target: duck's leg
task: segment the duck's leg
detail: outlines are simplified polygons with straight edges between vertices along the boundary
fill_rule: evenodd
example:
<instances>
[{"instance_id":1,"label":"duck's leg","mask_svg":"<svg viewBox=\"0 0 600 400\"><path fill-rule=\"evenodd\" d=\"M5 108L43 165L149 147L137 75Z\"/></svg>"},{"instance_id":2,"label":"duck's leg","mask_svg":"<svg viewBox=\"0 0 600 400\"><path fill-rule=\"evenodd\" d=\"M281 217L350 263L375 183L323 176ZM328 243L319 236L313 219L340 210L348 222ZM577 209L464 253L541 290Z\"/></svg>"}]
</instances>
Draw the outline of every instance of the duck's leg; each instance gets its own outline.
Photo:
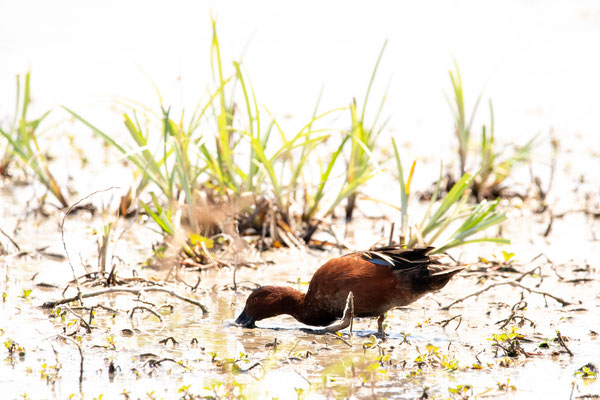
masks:
<instances>
[{"instance_id":1,"label":"duck's leg","mask_svg":"<svg viewBox=\"0 0 600 400\"><path fill-rule=\"evenodd\" d=\"M384 333L383 323L385 318L385 314L381 314L378 319L377 324L378 322L378 335L382 338L380 339L385 340L386 338L385 331Z\"/></svg>"},{"instance_id":2,"label":"duck's leg","mask_svg":"<svg viewBox=\"0 0 600 400\"><path fill-rule=\"evenodd\" d=\"M324 331L333 333L338 331L344 329L349 326L352 326L352 323L354 315L354 308L353 293L349 292L347 299L346 304L341 321L333 324L324 328Z\"/></svg>"}]
</instances>

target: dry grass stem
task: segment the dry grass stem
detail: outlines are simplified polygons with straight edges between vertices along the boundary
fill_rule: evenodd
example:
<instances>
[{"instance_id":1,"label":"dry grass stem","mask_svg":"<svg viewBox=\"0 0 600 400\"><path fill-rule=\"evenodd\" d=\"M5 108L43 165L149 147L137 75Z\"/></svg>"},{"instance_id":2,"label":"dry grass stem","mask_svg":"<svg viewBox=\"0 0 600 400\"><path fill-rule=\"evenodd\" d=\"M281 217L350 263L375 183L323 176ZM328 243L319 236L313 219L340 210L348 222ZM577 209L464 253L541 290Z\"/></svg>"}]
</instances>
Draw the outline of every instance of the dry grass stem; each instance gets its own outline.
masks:
<instances>
[{"instance_id":1,"label":"dry grass stem","mask_svg":"<svg viewBox=\"0 0 600 400\"><path fill-rule=\"evenodd\" d=\"M561 334L560 331L557 331L557 339L560 345L566 350L568 354L572 357L574 356L573 352L569 349L565 343L564 338Z\"/></svg>"},{"instance_id":2,"label":"dry grass stem","mask_svg":"<svg viewBox=\"0 0 600 400\"><path fill-rule=\"evenodd\" d=\"M94 292L80 293L80 295L53 301L49 301L42 304L42 308L52 308L62 304L69 303L80 299L100 296L108 294L125 293L140 295L146 292L161 292L166 293L183 301L196 305L202 310L203 314L207 314L209 311L205 306L196 300L188 297L183 296L171 290L165 288L157 287L133 288L121 288L113 287L107 289L99 290Z\"/></svg>"},{"instance_id":3,"label":"dry grass stem","mask_svg":"<svg viewBox=\"0 0 600 400\"><path fill-rule=\"evenodd\" d=\"M506 285L508 285L526 290L531 293L533 293L552 298L558 302L563 306L567 306L573 303L569 302L550 293L533 289L523 285L514 280L512 281L500 282L491 284L479 290L461 298L456 300L449 304L445 306L440 307L441 310L448 310L455 305L464 301L472 297L476 297L489 290L495 287Z\"/></svg>"},{"instance_id":4,"label":"dry grass stem","mask_svg":"<svg viewBox=\"0 0 600 400\"><path fill-rule=\"evenodd\" d=\"M118 189L118 187L110 187L102 190L95 191L82 198L76 202L69 206L62 219L60 228L61 230L61 239L65 253L67 257L67 260L72 271L73 277L75 281L78 294L78 298L83 305L81 294L82 294L78 279L77 278L74 267L71 261L64 237L64 228L65 222L67 217L75 207L77 207L80 203L94 195L100 193L115 189Z\"/></svg>"}]
</instances>

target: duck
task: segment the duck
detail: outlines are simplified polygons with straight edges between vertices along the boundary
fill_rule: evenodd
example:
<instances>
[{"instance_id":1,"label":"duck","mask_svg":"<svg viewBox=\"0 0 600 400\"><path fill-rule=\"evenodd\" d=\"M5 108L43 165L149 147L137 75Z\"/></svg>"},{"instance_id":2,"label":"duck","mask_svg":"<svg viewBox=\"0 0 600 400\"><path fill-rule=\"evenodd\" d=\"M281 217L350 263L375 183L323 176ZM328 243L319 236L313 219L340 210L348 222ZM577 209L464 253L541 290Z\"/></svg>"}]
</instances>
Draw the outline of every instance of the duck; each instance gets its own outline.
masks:
<instances>
[{"instance_id":1,"label":"duck","mask_svg":"<svg viewBox=\"0 0 600 400\"><path fill-rule=\"evenodd\" d=\"M253 291L248 297L243 310L235 321L237 325L247 328L255 328L255 322L284 314L290 315L304 325L323 327L331 324L342 317L349 297L353 295L354 318L378 318L378 335L385 340L383 324L386 312L396 307L405 306L417 300L426 294L443 288L453 276L463 270L463 266L448 266L439 262L440 255L428 255L435 247L404 248L400 243L385 246L351 253L331 259L317 269L311 279L306 294L291 287L277 286L263 286Z\"/></svg>"}]
</instances>

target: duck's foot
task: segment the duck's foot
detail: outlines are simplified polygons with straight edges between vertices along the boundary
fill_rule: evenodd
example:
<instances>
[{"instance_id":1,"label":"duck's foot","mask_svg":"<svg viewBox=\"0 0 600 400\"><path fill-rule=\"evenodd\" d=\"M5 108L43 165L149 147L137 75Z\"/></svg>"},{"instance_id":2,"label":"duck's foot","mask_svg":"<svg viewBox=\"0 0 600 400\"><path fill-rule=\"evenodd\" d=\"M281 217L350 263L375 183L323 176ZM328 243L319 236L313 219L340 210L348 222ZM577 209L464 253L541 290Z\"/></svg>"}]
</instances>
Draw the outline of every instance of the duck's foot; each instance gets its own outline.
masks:
<instances>
[{"instance_id":1,"label":"duck's foot","mask_svg":"<svg viewBox=\"0 0 600 400\"><path fill-rule=\"evenodd\" d=\"M333 333L346 328L352 325L353 318L354 316L354 312L353 293L349 292L347 299L346 304L343 315L341 321L328 326L323 329L325 332L329 332Z\"/></svg>"},{"instance_id":2,"label":"duck's foot","mask_svg":"<svg viewBox=\"0 0 600 400\"><path fill-rule=\"evenodd\" d=\"M385 341L386 339L385 331L384 330L383 326L383 322L385 318L385 314L381 314L383 315L380 315L377 322L378 324L378 336L382 339L380 340Z\"/></svg>"}]
</instances>

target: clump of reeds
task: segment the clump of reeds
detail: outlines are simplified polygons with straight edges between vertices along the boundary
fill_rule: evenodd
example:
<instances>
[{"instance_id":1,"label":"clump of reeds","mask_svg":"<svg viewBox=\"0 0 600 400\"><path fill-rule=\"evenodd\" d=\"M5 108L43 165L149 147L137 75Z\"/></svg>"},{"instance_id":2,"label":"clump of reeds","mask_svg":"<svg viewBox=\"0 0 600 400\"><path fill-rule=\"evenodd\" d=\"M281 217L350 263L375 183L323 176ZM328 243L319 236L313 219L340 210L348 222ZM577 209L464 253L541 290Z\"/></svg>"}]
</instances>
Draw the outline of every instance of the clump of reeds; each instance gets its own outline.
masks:
<instances>
[{"instance_id":1,"label":"clump of reeds","mask_svg":"<svg viewBox=\"0 0 600 400\"><path fill-rule=\"evenodd\" d=\"M409 217L416 217L409 214L410 187L415 166L414 161L407 179L405 181L401 159L395 141L392 141L399 179L401 206L401 235L402 241L408 248L434 245L447 230L455 229L450 235L443 238L447 241L442 245L438 245L432 253L439 253L451 248L477 242L491 242L503 244L511 243L506 239L495 237L471 238L471 237L492 226L500 223L506 219L506 213L497 210L499 199L492 201L484 201L477 203L469 203L470 189L474 180L478 174L464 173L460 179L453 185L445 196L440 196L440 187L442 180L442 170L425 213L420 221L412 224L409 223Z\"/></svg>"},{"instance_id":2,"label":"clump of reeds","mask_svg":"<svg viewBox=\"0 0 600 400\"><path fill-rule=\"evenodd\" d=\"M379 120L386 96L384 95L382 98L373 121L369 124L366 119L366 113L368 102L372 88L387 42L386 40L381 50L372 73L367 89L362 107L359 109L355 99L350 106L351 122L351 129L345 134L350 137L351 146L351 150L347 168L346 179L346 184L343 190L347 196L346 213L346 220L351 221L356 204L357 192L358 188L372 178L375 171L378 167L373 155L378 137L387 124L387 120L380 123Z\"/></svg>"},{"instance_id":3,"label":"clump of reeds","mask_svg":"<svg viewBox=\"0 0 600 400\"><path fill-rule=\"evenodd\" d=\"M231 243L238 234L259 248L287 246L300 246L310 241L318 223L317 217L329 215L336 206L367 180L359 175L347 180L340 194L326 201L325 194L332 181L335 165L342 162L340 155L344 145L353 135L348 133L334 152L323 157L317 148L332 139L331 129L315 129L316 122L339 109L318 114L316 110L309 122L292 135L287 134L265 107L260 107L253 88L240 62L233 62L229 72L222 60L216 25L213 20L213 38L211 46L211 62L214 80L208 97L187 120L183 114L174 119L171 110L161 102L160 119L134 108L123 114L124 124L131 139L127 144L100 129L71 109L64 107L71 115L85 124L128 159L137 171L138 183L121 198L120 211L121 215L132 215L139 206L158 226L167 241L176 242L186 255L201 263L211 258L209 249L216 250L220 243ZM317 186L307 183L309 162L321 167ZM142 123L154 117L154 124Z\"/></svg>"},{"instance_id":4,"label":"clump of reeds","mask_svg":"<svg viewBox=\"0 0 600 400\"><path fill-rule=\"evenodd\" d=\"M477 99L470 114L466 111L462 79L458 67L455 63L455 70L449 72L453 90L453 98L448 100L454 116L454 130L458 143L458 156L460 177L466 173L467 165L470 164L479 171L472 183L472 193L478 199L492 199L503 195L506 191L506 187L502 185L518 166L529 160L532 152L538 143L536 135L521 146L516 146L515 151L509 153L498 150L495 140L494 115L491 100L489 104L490 116L489 128L484 124L481 129L481 140L478 144L473 140L474 132L473 124L481 99L481 94Z\"/></svg>"},{"instance_id":5,"label":"clump of reeds","mask_svg":"<svg viewBox=\"0 0 600 400\"><path fill-rule=\"evenodd\" d=\"M39 147L36 133L43 120L47 117L51 110L46 112L36 119L29 119L28 113L31 102L31 94L30 87L31 75L28 71L24 77L23 82L21 76L16 77L16 108L11 126L5 130L0 127L0 133L7 141L3 155L0 159L0 175L7 176L9 167L16 157L20 162L21 168L33 171L39 180L55 197L63 208L68 207L68 202L49 168L47 159Z\"/></svg>"},{"instance_id":6,"label":"clump of reeds","mask_svg":"<svg viewBox=\"0 0 600 400\"><path fill-rule=\"evenodd\" d=\"M324 118L340 109L318 113L319 100L310 120L294 133L286 133L265 106L260 106L254 89L240 61L223 63L215 20L212 24L211 62L213 81L206 98L188 118L183 112L177 116L160 98L160 111L156 114L131 106L122 116L130 139L126 141L108 134L68 108L65 109L103 138L135 167L138 180L122 197L119 209L121 215L128 216L141 212L149 217L163 233L164 243L156 248L159 256L177 254L196 263L214 263L218 252L250 246L259 249L285 246L294 247L312 243L312 237L324 217L329 216L346 199L346 219L351 220L358 191L379 169L375 159L378 138L386 122L379 123L385 95L372 121L366 123L366 110L374 80L385 48L385 43L376 62L361 108L354 100L350 106L351 128L342 132L341 138L331 129L317 127ZM405 183L400 157L394 142L394 147L401 189L402 235L404 244L409 247L432 244L450 227L458 227L437 251L483 240L506 243L505 239L494 238L472 239L471 236L505 219L505 214L497 211L498 201L469 204L469 197L478 183L499 182L502 167L509 172L513 165L525 157L527 148L511 162L497 163L493 145L493 123L490 135L483 128L482 168L474 175L464 172L470 145L470 133L473 117L466 118L460 76L457 69L456 76L451 73L456 99L456 129L460 144L461 177L443 197L439 180L429 203L428 210L420 223L409 226L408 204L414 163ZM317 177L310 176L317 166Z\"/></svg>"}]
</instances>

